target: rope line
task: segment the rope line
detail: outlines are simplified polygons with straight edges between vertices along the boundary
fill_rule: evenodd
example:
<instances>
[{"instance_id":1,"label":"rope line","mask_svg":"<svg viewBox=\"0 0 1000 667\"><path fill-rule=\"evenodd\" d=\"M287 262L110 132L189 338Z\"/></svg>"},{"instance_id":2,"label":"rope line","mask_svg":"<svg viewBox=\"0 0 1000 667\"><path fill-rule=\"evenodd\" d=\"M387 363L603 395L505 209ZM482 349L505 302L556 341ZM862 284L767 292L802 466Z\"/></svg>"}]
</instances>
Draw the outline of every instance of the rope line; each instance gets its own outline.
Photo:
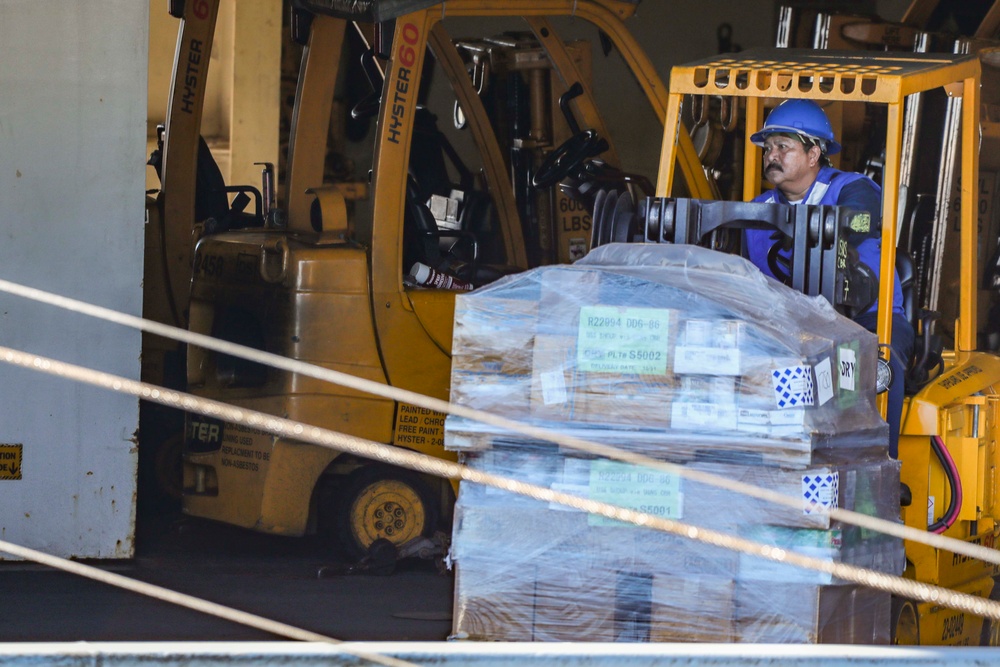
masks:
<instances>
[{"instance_id":1,"label":"rope line","mask_svg":"<svg viewBox=\"0 0 1000 667\"><path fill-rule=\"evenodd\" d=\"M69 573L213 616L289 639L308 642L317 642L339 645L343 651L357 657L391 667L417 667L412 663L391 657L343 646L341 640L192 596L110 572L78 562L59 557L6 541L0 540L0 551Z\"/></svg>"},{"instance_id":2,"label":"rope line","mask_svg":"<svg viewBox=\"0 0 1000 667\"><path fill-rule=\"evenodd\" d=\"M840 579L916 600L934 603L960 611L1000 621L1000 602L855 566L836 563L800 554L725 533L655 516L634 510L471 469L465 466L407 450L204 398L0 346L0 361L190 411L261 429L280 437L286 437L434 475L498 488L547 502L556 503L616 520L654 529L768 560L826 573Z\"/></svg>"},{"instance_id":3,"label":"rope line","mask_svg":"<svg viewBox=\"0 0 1000 667\"><path fill-rule=\"evenodd\" d=\"M275 368L329 382L391 400L469 419L530 438L550 442L569 449L631 464L655 469L693 481L796 510L804 509L803 500L768 489L602 444L513 420L359 377L211 337L9 281L0 279L0 291L199 347L238 357ZM817 514L827 513L831 519L1000 566L1000 551L977 544L917 529L898 523L846 509L820 506L809 510Z\"/></svg>"}]
</instances>

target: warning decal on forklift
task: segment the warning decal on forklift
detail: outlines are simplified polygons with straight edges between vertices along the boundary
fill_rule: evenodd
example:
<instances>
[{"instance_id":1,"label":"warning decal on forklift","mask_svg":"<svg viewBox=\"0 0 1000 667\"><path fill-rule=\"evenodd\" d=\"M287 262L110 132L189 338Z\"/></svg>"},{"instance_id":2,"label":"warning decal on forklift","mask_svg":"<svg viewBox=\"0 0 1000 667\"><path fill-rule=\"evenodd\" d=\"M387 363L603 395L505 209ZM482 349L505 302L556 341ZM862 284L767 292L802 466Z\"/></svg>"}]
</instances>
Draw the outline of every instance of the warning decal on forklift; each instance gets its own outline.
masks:
<instances>
[{"instance_id":1,"label":"warning decal on forklift","mask_svg":"<svg viewBox=\"0 0 1000 667\"><path fill-rule=\"evenodd\" d=\"M445 415L439 412L403 403L400 403L397 409L394 444L412 446L429 446L444 447L444 427Z\"/></svg>"},{"instance_id":2,"label":"warning decal on forklift","mask_svg":"<svg viewBox=\"0 0 1000 667\"><path fill-rule=\"evenodd\" d=\"M0 480L22 480L22 444L0 444Z\"/></svg>"}]
</instances>

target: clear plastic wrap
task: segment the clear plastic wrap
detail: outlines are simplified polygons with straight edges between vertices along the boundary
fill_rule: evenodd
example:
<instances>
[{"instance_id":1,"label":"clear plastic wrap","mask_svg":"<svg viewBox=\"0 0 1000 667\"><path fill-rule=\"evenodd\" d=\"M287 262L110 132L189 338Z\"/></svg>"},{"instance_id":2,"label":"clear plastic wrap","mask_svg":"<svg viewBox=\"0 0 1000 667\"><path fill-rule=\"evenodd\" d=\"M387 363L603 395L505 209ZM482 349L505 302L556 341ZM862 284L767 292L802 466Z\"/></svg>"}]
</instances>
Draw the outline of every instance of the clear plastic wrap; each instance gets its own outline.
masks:
<instances>
[{"instance_id":1,"label":"clear plastic wrap","mask_svg":"<svg viewBox=\"0 0 1000 667\"><path fill-rule=\"evenodd\" d=\"M451 556L457 569L454 632L457 638L504 641L888 642L889 595L851 585L822 573L756 558L694 540L628 525L492 488L463 482L456 507ZM804 500L801 511L777 506L676 476L615 461L568 456L553 445L525 442L462 454L463 462L475 469L733 534L827 561L855 565L899 575L906 564L901 540L835 522L815 506L842 507L897 522L899 513L899 462L884 458L804 470L718 464L692 465L723 477L759 483Z\"/></svg>"},{"instance_id":2,"label":"clear plastic wrap","mask_svg":"<svg viewBox=\"0 0 1000 667\"><path fill-rule=\"evenodd\" d=\"M906 566L902 541L831 520L822 507L840 507L899 521L899 464L887 457L887 429L874 404L876 337L838 314L822 299L805 297L765 277L742 259L685 246L604 246L573 266L542 267L457 298L452 377L452 401L802 498L802 509L777 506L656 470L603 459L449 416L444 441L472 468L771 544L832 562L857 565L896 575ZM463 481L456 506L451 556L456 566L454 637L498 641L658 641L888 643L890 595L852 585L824 574L748 556L697 541L634 526Z\"/></svg>"},{"instance_id":3,"label":"clear plastic wrap","mask_svg":"<svg viewBox=\"0 0 1000 667\"><path fill-rule=\"evenodd\" d=\"M687 245L604 245L574 265L545 267L509 277L456 299L451 398L454 402L514 418L550 425L562 431L679 462L702 459L799 467L853 460L863 448L874 451L887 447L888 428L877 411L874 392L878 341L873 334L835 312L822 297L806 297L767 278L741 258ZM477 422L450 417L445 446L455 451L484 449L506 434Z\"/></svg>"}]
</instances>

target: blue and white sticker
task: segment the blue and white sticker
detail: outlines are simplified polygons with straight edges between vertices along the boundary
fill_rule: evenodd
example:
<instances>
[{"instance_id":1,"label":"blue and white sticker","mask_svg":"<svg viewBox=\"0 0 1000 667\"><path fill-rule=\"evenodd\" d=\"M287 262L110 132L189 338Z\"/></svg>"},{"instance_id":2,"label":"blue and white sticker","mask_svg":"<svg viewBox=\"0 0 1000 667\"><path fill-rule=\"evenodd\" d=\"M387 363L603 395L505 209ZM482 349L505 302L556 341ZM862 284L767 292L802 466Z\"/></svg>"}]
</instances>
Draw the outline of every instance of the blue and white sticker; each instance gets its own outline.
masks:
<instances>
[{"instance_id":1,"label":"blue and white sticker","mask_svg":"<svg viewBox=\"0 0 1000 667\"><path fill-rule=\"evenodd\" d=\"M796 408L806 406L813 406L815 402L815 392L811 366L793 366L784 368L772 370L772 380L776 405L780 409Z\"/></svg>"},{"instance_id":2,"label":"blue and white sticker","mask_svg":"<svg viewBox=\"0 0 1000 667\"><path fill-rule=\"evenodd\" d=\"M839 485L839 472L835 471L811 475L802 475L803 514L808 515L825 512L838 507Z\"/></svg>"}]
</instances>

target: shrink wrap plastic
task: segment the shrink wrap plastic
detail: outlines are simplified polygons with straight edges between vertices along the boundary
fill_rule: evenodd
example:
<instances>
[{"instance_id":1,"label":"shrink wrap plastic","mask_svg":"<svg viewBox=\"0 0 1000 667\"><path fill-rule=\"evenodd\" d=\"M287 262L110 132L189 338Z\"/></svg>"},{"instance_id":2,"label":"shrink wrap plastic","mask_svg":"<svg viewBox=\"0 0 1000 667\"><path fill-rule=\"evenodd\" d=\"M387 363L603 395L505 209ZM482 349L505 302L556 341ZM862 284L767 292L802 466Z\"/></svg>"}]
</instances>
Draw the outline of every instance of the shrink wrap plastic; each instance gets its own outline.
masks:
<instances>
[{"instance_id":1,"label":"shrink wrap plastic","mask_svg":"<svg viewBox=\"0 0 1000 667\"><path fill-rule=\"evenodd\" d=\"M887 457L887 428L874 402L876 343L875 336L838 314L822 299L803 296L767 278L742 259L689 246L608 246L601 247L574 265L545 267L517 275L457 298L453 350L452 401L802 498L801 510L778 506L656 470L604 459L451 416L446 420L445 443L473 468L769 544L818 558L900 575L906 563L901 540L830 520L822 507L840 507L899 521L899 464ZM622 523L463 481L456 506L451 556L456 568L454 638L501 641L646 641L888 643L890 594L853 585L826 574L745 555L690 539Z\"/></svg>"},{"instance_id":2,"label":"shrink wrap plastic","mask_svg":"<svg viewBox=\"0 0 1000 667\"><path fill-rule=\"evenodd\" d=\"M882 454L887 446L888 428L877 411L874 394L877 351L877 337L838 313L821 297L806 297L764 276L745 259L692 246L613 244L600 247L572 266L544 267L506 278L474 292L456 297L451 401L677 462L699 459L801 467L854 460L863 452ZM477 422L449 417L445 446L455 451L484 449L510 435Z\"/></svg>"}]
</instances>

